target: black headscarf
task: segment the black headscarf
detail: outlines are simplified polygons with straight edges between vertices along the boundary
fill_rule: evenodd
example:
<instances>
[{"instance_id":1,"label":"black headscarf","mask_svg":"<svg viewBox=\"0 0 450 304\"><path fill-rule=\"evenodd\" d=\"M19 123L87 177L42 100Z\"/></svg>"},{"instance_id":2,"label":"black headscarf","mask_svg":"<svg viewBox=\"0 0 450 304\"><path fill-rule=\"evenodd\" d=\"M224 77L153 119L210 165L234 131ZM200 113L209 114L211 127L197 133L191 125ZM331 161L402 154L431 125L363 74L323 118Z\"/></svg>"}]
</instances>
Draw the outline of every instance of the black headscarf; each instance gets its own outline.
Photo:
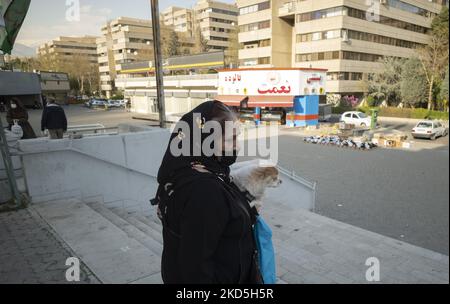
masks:
<instances>
[{"instance_id":1,"label":"black headscarf","mask_svg":"<svg viewBox=\"0 0 450 304\"><path fill-rule=\"evenodd\" d=\"M215 174L228 178L230 173L229 162L224 162L216 156L205 156L202 150L200 156L193 156L194 146L196 144L202 145L205 139L212 134L206 134L202 132L201 128L207 121L216 120L223 126L225 121L235 117L233 112L225 105L219 101L209 101L200 105L193 110L182 117L180 121L176 126L170 139L170 141L158 173L158 184L163 185L169 183L173 183L192 174L192 169L193 165L202 165L207 170ZM190 142L190 156L174 156L171 152L171 144L173 140L179 141L181 146L183 138L188 139L189 136ZM190 134L184 134L181 124L181 121L189 125ZM201 142L194 142L193 136L194 132L200 132L201 136ZM202 118L195 120L195 114L199 115Z\"/></svg>"}]
</instances>

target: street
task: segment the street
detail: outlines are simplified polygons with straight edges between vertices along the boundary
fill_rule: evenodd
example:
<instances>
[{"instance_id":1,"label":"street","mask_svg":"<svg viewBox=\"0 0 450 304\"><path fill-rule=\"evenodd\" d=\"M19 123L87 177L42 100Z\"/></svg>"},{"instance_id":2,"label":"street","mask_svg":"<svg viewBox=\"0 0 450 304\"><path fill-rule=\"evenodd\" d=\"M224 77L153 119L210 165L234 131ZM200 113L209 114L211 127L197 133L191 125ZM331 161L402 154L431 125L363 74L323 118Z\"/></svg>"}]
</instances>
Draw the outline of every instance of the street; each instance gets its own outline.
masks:
<instances>
[{"instance_id":1,"label":"street","mask_svg":"<svg viewBox=\"0 0 450 304\"><path fill-rule=\"evenodd\" d=\"M316 212L322 215L375 232L448 255L449 227L449 161L448 138L440 139L447 142L446 146L418 151L392 150L379 148L371 151L359 151L328 146L321 146L303 143L302 139L292 132L286 131L280 137L280 165L296 171L299 175L318 182Z\"/></svg>"},{"instance_id":2,"label":"street","mask_svg":"<svg viewBox=\"0 0 450 304\"><path fill-rule=\"evenodd\" d=\"M294 170L301 176L318 182L316 212L327 217L448 255L449 251L449 160L448 137L438 139L435 143L428 140L414 140L414 150L393 150L380 148L372 151L359 151L328 146L321 146L304 143L302 137L297 129L281 129L279 143L280 165L287 169ZM80 106L65 107L70 125L76 125L100 123L108 127L123 123L150 125L149 121L132 120L132 114L121 110L104 111L87 109ZM400 130L406 132L410 131L414 124L403 120L381 119L382 127ZM40 133L39 127L41 110L29 110L30 120L36 132Z\"/></svg>"}]
</instances>

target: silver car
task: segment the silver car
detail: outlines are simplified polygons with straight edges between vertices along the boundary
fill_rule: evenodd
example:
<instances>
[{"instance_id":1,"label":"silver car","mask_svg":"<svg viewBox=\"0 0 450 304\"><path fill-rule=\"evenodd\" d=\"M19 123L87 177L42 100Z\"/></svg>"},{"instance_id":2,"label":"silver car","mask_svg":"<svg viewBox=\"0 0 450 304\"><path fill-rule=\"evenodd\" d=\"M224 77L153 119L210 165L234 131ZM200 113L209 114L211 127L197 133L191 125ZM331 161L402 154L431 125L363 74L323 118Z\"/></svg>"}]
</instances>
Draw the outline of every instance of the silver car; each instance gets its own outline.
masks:
<instances>
[{"instance_id":1,"label":"silver car","mask_svg":"<svg viewBox=\"0 0 450 304\"><path fill-rule=\"evenodd\" d=\"M427 120L428 121L421 121L413 128L412 132L412 136L415 138L424 138L434 140L439 137L445 137L448 133L448 128L444 127L440 122Z\"/></svg>"}]
</instances>

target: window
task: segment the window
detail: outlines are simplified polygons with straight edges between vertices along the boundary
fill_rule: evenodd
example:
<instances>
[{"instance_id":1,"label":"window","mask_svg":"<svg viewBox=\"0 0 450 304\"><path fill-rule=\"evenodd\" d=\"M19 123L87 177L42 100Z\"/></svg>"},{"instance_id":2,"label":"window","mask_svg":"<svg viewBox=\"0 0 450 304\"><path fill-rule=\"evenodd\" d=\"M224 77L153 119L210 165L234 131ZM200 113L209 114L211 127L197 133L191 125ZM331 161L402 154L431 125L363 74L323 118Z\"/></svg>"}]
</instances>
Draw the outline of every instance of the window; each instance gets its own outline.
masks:
<instances>
[{"instance_id":1,"label":"window","mask_svg":"<svg viewBox=\"0 0 450 304\"><path fill-rule=\"evenodd\" d=\"M244 15L268 9L270 9L270 1L265 1L265 2L241 8L240 7L239 13L241 16Z\"/></svg>"},{"instance_id":2,"label":"window","mask_svg":"<svg viewBox=\"0 0 450 304\"><path fill-rule=\"evenodd\" d=\"M270 64L270 57L264 57L262 58L258 58L258 64Z\"/></svg>"},{"instance_id":3,"label":"window","mask_svg":"<svg viewBox=\"0 0 450 304\"><path fill-rule=\"evenodd\" d=\"M361 10L349 7L338 7L332 8L316 11L299 14L296 17L296 22L298 23L325 18L329 18L339 16L347 16L364 20L367 20L366 15L366 11ZM421 33L428 33L428 28L418 25L399 20L384 16L377 15L379 21L372 21L382 24Z\"/></svg>"},{"instance_id":4,"label":"window","mask_svg":"<svg viewBox=\"0 0 450 304\"><path fill-rule=\"evenodd\" d=\"M253 23L242 25L240 27L240 32L246 32L253 31L261 29L270 28L270 20L265 20L267 21L264 21Z\"/></svg>"},{"instance_id":5,"label":"window","mask_svg":"<svg viewBox=\"0 0 450 304\"><path fill-rule=\"evenodd\" d=\"M296 54L296 62L316 61L319 60L333 60L340 59L347 60L362 61L375 62L382 58L382 55L374 54L362 53L346 51L332 51L328 52L315 53L305 54ZM354 76L357 77L363 77L361 76Z\"/></svg>"},{"instance_id":6,"label":"window","mask_svg":"<svg viewBox=\"0 0 450 304\"><path fill-rule=\"evenodd\" d=\"M362 113L358 113L359 118L364 119L368 117L366 114L361 112Z\"/></svg>"}]
</instances>

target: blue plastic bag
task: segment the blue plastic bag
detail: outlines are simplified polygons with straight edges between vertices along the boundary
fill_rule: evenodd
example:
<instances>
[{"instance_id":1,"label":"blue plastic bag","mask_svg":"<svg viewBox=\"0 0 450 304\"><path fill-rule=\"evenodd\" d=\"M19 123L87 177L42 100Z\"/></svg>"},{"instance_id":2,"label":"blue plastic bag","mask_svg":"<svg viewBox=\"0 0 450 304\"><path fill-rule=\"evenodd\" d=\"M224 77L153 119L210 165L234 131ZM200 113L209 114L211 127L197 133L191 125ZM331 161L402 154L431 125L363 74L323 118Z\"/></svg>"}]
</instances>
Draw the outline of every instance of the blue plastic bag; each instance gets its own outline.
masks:
<instances>
[{"instance_id":1,"label":"blue plastic bag","mask_svg":"<svg viewBox=\"0 0 450 304\"><path fill-rule=\"evenodd\" d=\"M257 247L259 254L259 258L260 270L263 278L264 284L276 284L276 270L275 253L272 241L272 231L268 224L265 222L261 216L258 216L256 223L254 227L254 233Z\"/></svg>"}]
</instances>

